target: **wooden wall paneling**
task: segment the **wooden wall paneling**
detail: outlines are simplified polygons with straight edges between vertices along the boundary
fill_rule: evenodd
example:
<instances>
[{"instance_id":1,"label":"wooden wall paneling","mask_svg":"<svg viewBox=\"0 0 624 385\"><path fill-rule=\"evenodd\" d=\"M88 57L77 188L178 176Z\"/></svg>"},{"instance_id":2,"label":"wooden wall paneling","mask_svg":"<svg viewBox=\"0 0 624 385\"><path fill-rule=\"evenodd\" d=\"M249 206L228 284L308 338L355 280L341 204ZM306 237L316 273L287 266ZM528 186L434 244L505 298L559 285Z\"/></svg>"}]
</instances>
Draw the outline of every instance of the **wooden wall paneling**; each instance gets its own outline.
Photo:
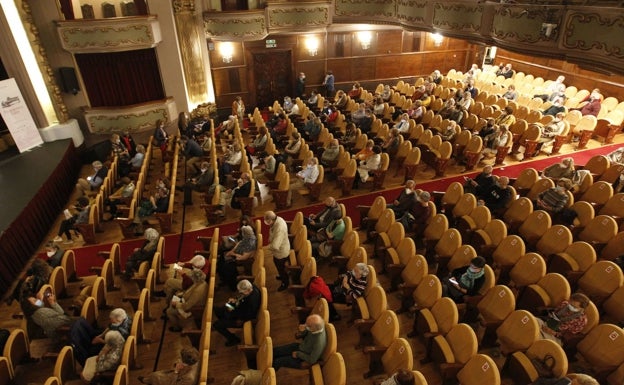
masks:
<instances>
[{"instance_id":1,"label":"wooden wall paneling","mask_svg":"<svg viewBox=\"0 0 624 385\"><path fill-rule=\"evenodd\" d=\"M308 94L313 90L319 90L325 76L325 58L321 58L313 61L301 61L296 64L297 71L295 75L298 76L298 72L304 72L306 75L306 94Z\"/></svg>"},{"instance_id":2,"label":"wooden wall paneling","mask_svg":"<svg viewBox=\"0 0 624 385\"><path fill-rule=\"evenodd\" d=\"M342 85L338 86L338 84L345 83L351 83L353 78L351 71L351 58L329 59L328 57L327 64L327 69L332 71L334 75L336 84L338 89L345 88Z\"/></svg>"},{"instance_id":3,"label":"wooden wall paneling","mask_svg":"<svg viewBox=\"0 0 624 385\"><path fill-rule=\"evenodd\" d=\"M376 35L376 42L374 34L373 40L377 43L375 52L380 55L384 55L392 53L398 53L402 52L403 35L403 31L399 30L393 30L389 31L378 31Z\"/></svg>"},{"instance_id":4,"label":"wooden wall paneling","mask_svg":"<svg viewBox=\"0 0 624 385\"><path fill-rule=\"evenodd\" d=\"M351 81L353 82L363 80L370 80L375 78L375 70L377 59L376 57L362 57L360 58L355 58L351 60Z\"/></svg>"}]
</instances>

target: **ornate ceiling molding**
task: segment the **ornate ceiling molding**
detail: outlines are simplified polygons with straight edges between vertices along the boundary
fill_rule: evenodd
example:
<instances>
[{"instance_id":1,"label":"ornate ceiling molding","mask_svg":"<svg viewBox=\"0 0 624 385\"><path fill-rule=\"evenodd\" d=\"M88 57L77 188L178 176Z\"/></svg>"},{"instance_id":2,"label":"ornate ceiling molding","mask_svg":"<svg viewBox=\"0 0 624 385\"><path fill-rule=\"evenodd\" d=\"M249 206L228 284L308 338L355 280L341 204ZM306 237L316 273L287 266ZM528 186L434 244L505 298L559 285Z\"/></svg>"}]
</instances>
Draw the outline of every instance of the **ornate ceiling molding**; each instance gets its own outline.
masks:
<instances>
[{"instance_id":1,"label":"ornate ceiling molding","mask_svg":"<svg viewBox=\"0 0 624 385\"><path fill-rule=\"evenodd\" d=\"M304 29L326 27L331 24L331 11L329 3L309 4L295 4L289 5L284 5L278 6L271 4L266 9L268 20L269 31L272 31L285 28L292 29Z\"/></svg>"},{"instance_id":2,"label":"ornate ceiling molding","mask_svg":"<svg viewBox=\"0 0 624 385\"><path fill-rule=\"evenodd\" d=\"M133 133L149 130L153 130L156 121L170 122L177 117L178 112L173 98L169 98L160 101L145 103L133 106L110 108L83 108L84 117L90 132L96 134L109 134L128 130Z\"/></svg>"},{"instance_id":3,"label":"ornate ceiling molding","mask_svg":"<svg viewBox=\"0 0 624 385\"><path fill-rule=\"evenodd\" d=\"M567 14L565 29L561 43L561 47L567 49L577 51L584 54L588 53L609 56L619 58L624 58L624 47L622 47L624 27L624 13L616 14L611 13L607 15L603 14L572 11Z\"/></svg>"},{"instance_id":4,"label":"ornate ceiling molding","mask_svg":"<svg viewBox=\"0 0 624 385\"><path fill-rule=\"evenodd\" d=\"M217 40L237 41L238 40L259 40L263 39L268 35L267 20L264 10L258 10L246 12L204 12L204 31L207 38L211 38Z\"/></svg>"},{"instance_id":5,"label":"ornate ceiling molding","mask_svg":"<svg viewBox=\"0 0 624 385\"><path fill-rule=\"evenodd\" d=\"M432 25L437 28L452 30L456 32L460 31L474 33L478 32L481 28L481 23L484 7L473 3L458 3L438 2L433 4L433 16Z\"/></svg>"},{"instance_id":6,"label":"ornate ceiling molding","mask_svg":"<svg viewBox=\"0 0 624 385\"><path fill-rule=\"evenodd\" d=\"M134 50L154 47L162 40L160 26L155 16L141 17L117 18L91 20L81 19L62 21L57 21L57 29L63 49L73 53L102 52Z\"/></svg>"}]
</instances>

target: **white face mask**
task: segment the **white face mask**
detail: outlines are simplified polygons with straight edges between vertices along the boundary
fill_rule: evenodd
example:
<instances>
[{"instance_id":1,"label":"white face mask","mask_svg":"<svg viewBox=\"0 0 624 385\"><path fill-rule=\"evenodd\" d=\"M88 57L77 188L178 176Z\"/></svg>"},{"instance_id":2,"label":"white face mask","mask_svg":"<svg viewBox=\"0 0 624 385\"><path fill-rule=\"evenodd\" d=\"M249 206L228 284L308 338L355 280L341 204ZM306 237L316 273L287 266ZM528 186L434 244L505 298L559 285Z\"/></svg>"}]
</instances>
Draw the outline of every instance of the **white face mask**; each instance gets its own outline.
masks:
<instances>
[{"instance_id":1,"label":"white face mask","mask_svg":"<svg viewBox=\"0 0 624 385\"><path fill-rule=\"evenodd\" d=\"M43 305L43 301L39 299L37 299L34 304L37 307L42 307Z\"/></svg>"},{"instance_id":2,"label":"white face mask","mask_svg":"<svg viewBox=\"0 0 624 385\"><path fill-rule=\"evenodd\" d=\"M207 171L207 169L206 168L202 168L201 171L203 173Z\"/></svg>"},{"instance_id":3,"label":"white face mask","mask_svg":"<svg viewBox=\"0 0 624 385\"><path fill-rule=\"evenodd\" d=\"M160 182L162 183L159 183L158 187L161 188L165 188L166 187L164 183Z\"/></svg>"},{"instance_id":4,"label":"white face mask","mask_svg":"<svg viewBox=\"0 0 624 385\"><path fill-rule=\"evenodd\" d=\"M49 258L50 257L54 256L56 252L54 251L47 251L46 254Z\"/></svg>"},{"instance_id":5,"label":"white face mask","mask_svg":"<svg viewBox=\"0 0 624 385\"><path fill-rule=\"evenodd\" d=\"M312 332L312 329L308 326L306 325L305 327L306 331L311 332Z\"/></svg>"},{"instance_id":6,"label":"white face mask","mask_svg":"<svg viewBox=\"0 0 624 385\"><path fill-rule=\"evenodd\" d=\"M111 326L116 327L120 326L122 322L117 322L119 323L111 323Z\"/></svg>"},{"instance_id":7,"label":"white face mask","mask_svg":"<svg viewBox=\"0 0 624 385\"><path fill-rule=\"evenodd\" d=\"M405 192L406 194L410 194L412 193L412 189L408 188L405 188Z\"/></svg>"},{"instance_id":8,"label":"white face mask","mask_svg":"<svg viewBox=\"0 0 624 385\"><path fill-rule=\"evenodd\" d=\"M574 312L579 312L580 310L579 308L571 304L568 304L567 307L569 311Z\"/></svg>"}]
</instances>

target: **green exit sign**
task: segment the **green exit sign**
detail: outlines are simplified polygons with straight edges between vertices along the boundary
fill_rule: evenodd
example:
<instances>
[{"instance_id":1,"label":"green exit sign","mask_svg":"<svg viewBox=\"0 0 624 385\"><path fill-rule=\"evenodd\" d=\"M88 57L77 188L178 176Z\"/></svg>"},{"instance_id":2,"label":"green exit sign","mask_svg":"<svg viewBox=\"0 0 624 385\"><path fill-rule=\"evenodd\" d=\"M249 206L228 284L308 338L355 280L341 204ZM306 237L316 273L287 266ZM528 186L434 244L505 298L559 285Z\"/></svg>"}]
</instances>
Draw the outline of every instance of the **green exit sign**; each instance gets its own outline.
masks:
<instances>
[{"instance_id":1,"label":"green exit sign","mask_svg":"<svg viewBox=\"0 0 624 385\"><path fill-rule=\"evenodd\" d=\"M268 39L264 42L266 43L266 48L273 48L277 47L276 40L274 39Z\"/></svg>"}]
</instances>

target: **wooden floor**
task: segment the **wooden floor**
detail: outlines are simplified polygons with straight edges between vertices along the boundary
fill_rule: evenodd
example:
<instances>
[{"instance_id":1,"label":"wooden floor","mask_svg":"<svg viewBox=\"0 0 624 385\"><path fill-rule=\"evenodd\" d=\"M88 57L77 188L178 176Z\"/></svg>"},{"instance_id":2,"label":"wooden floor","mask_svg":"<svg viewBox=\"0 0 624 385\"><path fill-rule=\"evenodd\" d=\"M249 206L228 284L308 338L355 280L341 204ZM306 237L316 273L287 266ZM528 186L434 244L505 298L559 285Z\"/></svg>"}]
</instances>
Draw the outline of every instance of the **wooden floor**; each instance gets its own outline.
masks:
<instances>
[{"instance_id":1,"label":"wooden floor","mask_svg":"<svg viewBox=\"0 0 624 385\"><path fill-rule=\"evenodd\" d=\"M140 361L144 369L130 371L131 383L138 384L137 376L149 374L153 369L170 369L178 355L181 346L188 345L188 341L178 334L167 331L163 334L163 320L146 322L147 335L154 343L139 345ZM293 342L297 323L289 309L294 306L293 297L287 292L276 292L279 282L275 280L276 271L272 262L267 258L267 287L269 294L269 309L271 316L271 334L274 345ZM357 331L343 320L335 324L338 336L338 350L344 356L347 369L347 384L352 385L372 383L363 379L362 374L367 371L368 359L361 351L356 349ZM223 338L214 332L210 347L218 353L210 358L209 375L215 378L215 384L229 384L237 371L243 367L243 358L234 347L225 347ZM18 384L43 383L46 377L52 373L53 361L43 361L22 366L18 372ZM427 378L430 385L440 385L441 381L432 364L422 365L418 361L423 357L424 348L417 340L411 339L414 356L414 368L421 371ZM116 307L120 306L131 312L130 304L122 302L123 295L139 293L134 283L119 281L120 291L109 293L109 303ZM206 223L203 213L197 206L199 200L196 196L195 206L186 208L186 231L204 228ZM8 328L19 327L21 322L11 317L20 310L15 301L10 307L3 303L0 307L0 327ZM307 372L281 368L277 375L278 384L288 384L307 383ZM105 232L97 235L100 243L112 243L121 240L121 233L114 222L105 222ZM39 357L58 348L51 345L49 340L33 340L31 344L32 356ZM274 209L274 204L266 199L266 188L262 187L262 204L254 212L259 216L266 210ZM337 275L335 267L319 264L319 274L330 281ZM411 328L413 319L402 313L399 317L402 338ZM386 189L402 185L403 175L394 176L394 172L390 172L385 184ZM222 287L215 295L215 306L222 304L231 293ZM340 196L333 183L323 185L322 196ZM396 293L389 293L388 298L389 309L398 309L401 300ZM80 283L70 283L70 295L77 295L80 284L90 282L95 277L85 277L84 281ZM308 205L308 199L294 194L293 209ZM430 180L433 176L433 171L420 169L416 181ZM158 317L166 304L162 302L152 302L152 314ZM462 166L451 164L446 175L460 174L463 170ZM178 233L181 225L181 210L177 210L173 228ZM156 155L151 170L161 169L160 158ZM238 214L232 211L227 213L227 221L237 221ZM61 217L50 231L48 239L54 238ZM389 287L386 276L379 276L379 280L384 289ZM102 311L100 315L101 324L105 324L108 316L107 311ZM598 142L591 140L588 148L599 147ZM564 151L573 152L572 145L564 145ZM163 348L157 363L156 358L160 343ZM60 300L66 309L72 300ZM380 268L379 260L372 260L372 264ZM156 177L159 171L154 171L149 179ZM77 242L71 247L80 247L82 242ZM504 379L504 384L511 384L510 379ZM356 193L370 193L358 189ZM369 254L372 247L366 244ZM491 355L496 356L496 352L488 351ZM616 139L622 141L621 134ZM85 166L84 175L89 170ZM343 319L349 318L345 312ZM70 202L76 199L74 195Z\"/></svg>"}]
</instances>

